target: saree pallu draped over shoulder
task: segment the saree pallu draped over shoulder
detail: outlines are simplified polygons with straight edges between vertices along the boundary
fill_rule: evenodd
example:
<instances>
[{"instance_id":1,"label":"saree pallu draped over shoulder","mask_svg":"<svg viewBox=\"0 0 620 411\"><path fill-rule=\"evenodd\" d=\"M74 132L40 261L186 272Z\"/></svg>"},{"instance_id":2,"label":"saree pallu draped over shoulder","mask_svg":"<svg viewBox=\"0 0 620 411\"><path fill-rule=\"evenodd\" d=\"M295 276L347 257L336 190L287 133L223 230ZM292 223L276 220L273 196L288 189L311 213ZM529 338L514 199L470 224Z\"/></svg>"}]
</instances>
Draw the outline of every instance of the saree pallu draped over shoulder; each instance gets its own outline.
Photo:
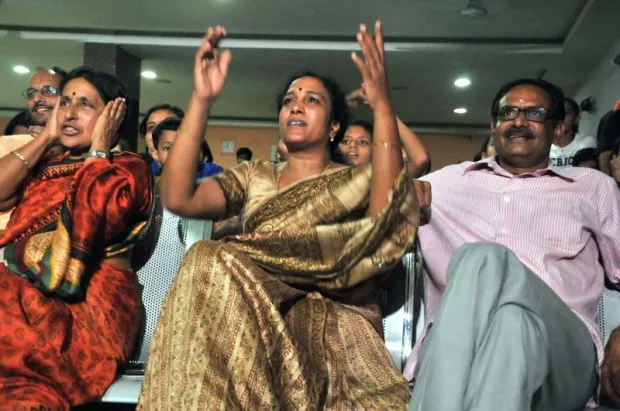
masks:
<instances>
[{"instance_id":1,"label":"saree pallu draped over shoulder","mask_svg":"<svg viewBox=\"0 0 620 411\"><path fill-rule=\"evenodd\" d=\"M370 167L342 169L297 183L276 194L273 166L256 162L229 170L216 177L227 198L229 216L241 212L245 234L229 237L222 242L202 241L191 248L167 297L156 333L138 408L144 410L196 409L368 410L405 409L409 396L407 383L393 364L381 337L381 314L375 295L376 287L412 246L419 221L419 211L414 190L403 172L395 183L387 205L376 218L364 217L370 191ZM262 183L261 191L274 194L260 203L252 201L252 190Z\"/></svg>"},{"instance_id":2,"label":"saree pallu draped over shoulder","mask_svg":"<svg viewBox=\"0 0 620 411\"><path fill-rule=\"evenodd\" d=\"M48 164L27 184L22 198L0 240L0 410L26 409L66 410L79 404L99 399L114 380L118 368L132 353L139 322L140 304L137 278L133 271L116 267L104 262L105 258L128 252L147 224L153 200L151 175L147 164L135 154L116 154L111 161L98 160L87 163L66 157Z\"/></svg>"}]
</instances>

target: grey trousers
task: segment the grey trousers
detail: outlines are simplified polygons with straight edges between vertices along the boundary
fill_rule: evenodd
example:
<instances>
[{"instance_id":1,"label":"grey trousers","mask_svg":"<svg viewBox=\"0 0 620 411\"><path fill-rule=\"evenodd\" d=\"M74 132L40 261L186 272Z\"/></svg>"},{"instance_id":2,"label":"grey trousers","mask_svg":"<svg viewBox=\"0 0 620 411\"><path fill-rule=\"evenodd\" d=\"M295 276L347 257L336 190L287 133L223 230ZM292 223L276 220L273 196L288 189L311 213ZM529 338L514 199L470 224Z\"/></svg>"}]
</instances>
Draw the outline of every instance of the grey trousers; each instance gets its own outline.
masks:
<instances>
[{"instance_id":1,"label":"grey trousers","mask_svg":"<svg viewBox=\"0 0 620 411\"><path fill-rule=\"evenodd\" d=\"M425 340L419 358L413 395L409 410L422 411L451 411L466 410L489 411L524 411L528 410L551 411L565 411L581 409L594 393L597 385L595 348L586 326L569 308L548 285L519 261L510 249L497 244L475 243L462 246L455 252L448 268L448 284L434 323Z\"/></svg>"}]
</instances>

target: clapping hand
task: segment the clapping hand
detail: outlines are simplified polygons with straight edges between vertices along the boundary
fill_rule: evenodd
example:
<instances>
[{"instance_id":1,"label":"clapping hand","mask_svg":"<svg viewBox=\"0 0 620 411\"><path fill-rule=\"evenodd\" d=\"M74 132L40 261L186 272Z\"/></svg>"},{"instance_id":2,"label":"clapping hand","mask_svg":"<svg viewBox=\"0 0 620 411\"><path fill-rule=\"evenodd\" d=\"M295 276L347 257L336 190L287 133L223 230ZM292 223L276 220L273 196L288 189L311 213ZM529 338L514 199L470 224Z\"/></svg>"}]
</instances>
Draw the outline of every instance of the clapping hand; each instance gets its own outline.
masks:
<instances>
[{"instance_id":1,"label":"clapping hand","mask_svg":"<svg viewBox=\"0 0 620 411\"><path fill-rule=\"evenodd\" d=\"M354 52L352 54L352 59L362 75L362 81L363 93L366 97L368 103L373 110L386 107L391 108L388 82L385 67L383 34L381 24L378 20L375 24L375 34L374 38L367 30L365 25L361 23L356 39L362 50L363 59Z\"/></svg>"},{"instance_id":2,"label":"clapping hand","mask_svg":"<svg viewBox=\"0 0 620 411\"><path fill-rule=\"evenodd\" d=\"M222 91L226 81L228 69L231 59L231 54L229 50L221 52L218 45L222 38L226 36L226 29L220 25L214 28L208 28L202 43L195 56L194 73L194 95L201 100L209 102L213 102Z\"/></svg>"}]
</instances>

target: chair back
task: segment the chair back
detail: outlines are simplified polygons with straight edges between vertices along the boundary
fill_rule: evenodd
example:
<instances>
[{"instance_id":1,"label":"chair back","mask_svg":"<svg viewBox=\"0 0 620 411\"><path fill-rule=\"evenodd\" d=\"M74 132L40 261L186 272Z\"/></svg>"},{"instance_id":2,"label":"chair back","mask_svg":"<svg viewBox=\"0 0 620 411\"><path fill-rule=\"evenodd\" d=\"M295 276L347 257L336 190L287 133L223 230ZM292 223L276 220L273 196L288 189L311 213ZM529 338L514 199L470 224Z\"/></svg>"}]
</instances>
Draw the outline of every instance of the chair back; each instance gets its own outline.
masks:
<instances>
[{"instance_id":1,"label":"chair back","mask_svg":"<svg viewBox=\"0 0 620 411\"><path fill-rule=\"evenodd\" d=\"M139 371L144 370L149 354L151 344L162 306L167 293L175 278L187 250L195 243L204 238L210 238L212 231L212 221L206 220L184 219L179 217L160 207L155 213L146 236L146 243L154 244L150 256L137 272L138 280L141 287L141 296L143 308L141 323L136 349L133 357L130 361L128 369Z\"/></svg>"}]
</instances>

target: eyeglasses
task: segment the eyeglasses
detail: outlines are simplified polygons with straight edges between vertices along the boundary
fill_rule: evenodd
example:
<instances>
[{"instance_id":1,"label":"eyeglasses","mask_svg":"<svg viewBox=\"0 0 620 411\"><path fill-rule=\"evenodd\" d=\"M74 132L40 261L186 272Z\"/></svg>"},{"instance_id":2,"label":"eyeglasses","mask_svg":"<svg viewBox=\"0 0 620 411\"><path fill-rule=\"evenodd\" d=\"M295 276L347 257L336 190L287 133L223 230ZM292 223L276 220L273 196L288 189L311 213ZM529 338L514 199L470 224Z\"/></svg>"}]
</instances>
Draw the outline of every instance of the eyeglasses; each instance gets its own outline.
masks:
<instances>
[{"instance_id":1,"label":"eyeglasses","mask_svg":"<svg viewBox=\"0 0 620 411\"><path fill-rule=\"evenodd\" d=\"M40 92L41 95L45 97L51 97L59 95L59 89L50 85L45 85L39 89L33 88L28 88L22 92L22 96L27 100L31 100L35 98L36 94Z\"/></svg>"},{"instance_id":2,"label":"eyeglasses","mask_svg":"<svg viewBox=\"0 0 620 411\"><path fill-rule=\"evenodd\" d=\"M498 118L502 121L508 121L516 119L522 111L525 115L525 118L529 121L541 123L548 119L549 110L543 107L530 107L522 108L514 106L504 106L499 108L498 113Z\"/></svg>"}]
</instances>

